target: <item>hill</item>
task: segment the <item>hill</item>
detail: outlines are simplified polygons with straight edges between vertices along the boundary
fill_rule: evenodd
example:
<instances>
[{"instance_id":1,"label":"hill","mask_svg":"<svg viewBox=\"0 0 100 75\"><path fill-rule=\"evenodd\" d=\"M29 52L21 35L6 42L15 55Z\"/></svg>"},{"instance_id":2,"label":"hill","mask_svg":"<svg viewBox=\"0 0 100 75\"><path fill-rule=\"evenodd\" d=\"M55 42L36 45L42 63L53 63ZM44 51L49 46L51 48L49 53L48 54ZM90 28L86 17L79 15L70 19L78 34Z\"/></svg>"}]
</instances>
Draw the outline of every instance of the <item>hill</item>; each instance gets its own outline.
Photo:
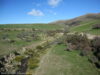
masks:
<instances>
[{"instance_id":1,"label":"hill","mask_svg":"<svg viewBox=\"0 0 100 75\"><path fill-rule=\"evenodd\" d=\"M84 22L77 26L74 26L70 28L70 31L73 32L83 32L89 34L96 35L100 35L100 29L98 27L97 29L92 27L97 24L98 24L99 27L100 23L100 20L94 20L92 21Z\"/></svg>"},{"instance_id":2,"label":"hill","mask_svg":"<svg viewBox=\"0 0 100 75\"><path fill-rule=\"evenodd\" d=\"M100 18L100 13L90 13L92 14L87 14L79 17L73 18L75 19L65 20L61 20L50 23L52 24L62 24L72 26L79 25L83 22L86 22L94 20L99 20Z\"/></svg>"},{"instance_id":3,"label":"hill","mask_svg":"<svg viewBox=\"0 0 100 75\"><path fill-rule=\"evenodd\" d=\"M94 64L90 63L86 55L85 57L80 56L80 51L77 49L71 49L71 51L66 51L66 48L70 47L68 46L70 45L66 45L65 42L67 43L66 38L67 40L66 35L62 35L64 34L63 30L67 24L68 25L70 26L70 31L71 33L78 32L84 32L86 33L98 35L99 34L98 31L100 32L100 28L99 30L97 26L97 29L93 28L94 25L100 25L100 14L86 14L88 15L81 16L71 20L59 21L55 23L49 24L4 24L0 25L0 65L1 65L0 70L0 74L4 73L8 74L12 73L17 75L21 73L36 75L99 75L98 69L96 68ZM74 42L77 42L76 38L75 39L76 41ZM87 43L84 44L88 45ZM96 61L95 59L94 61Z\"/></svg>"}]
</instances>

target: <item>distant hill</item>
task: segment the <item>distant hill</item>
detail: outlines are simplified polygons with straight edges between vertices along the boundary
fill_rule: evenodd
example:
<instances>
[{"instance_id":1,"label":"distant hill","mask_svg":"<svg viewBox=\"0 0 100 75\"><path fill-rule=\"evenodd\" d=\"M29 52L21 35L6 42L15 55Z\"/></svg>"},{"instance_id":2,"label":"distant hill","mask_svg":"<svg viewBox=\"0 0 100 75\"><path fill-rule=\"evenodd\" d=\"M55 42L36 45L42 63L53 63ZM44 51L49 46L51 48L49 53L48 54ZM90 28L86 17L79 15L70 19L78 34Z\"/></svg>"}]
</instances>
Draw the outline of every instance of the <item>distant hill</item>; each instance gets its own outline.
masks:
<instances>
[{"instance_id":1,"label":"distant hill","mask_svg":"<svg viewBox=\"0 0 100 75\"><path fill-rule=\"evenodd\" d=\"M95 20L100 20L100 13L89 13L91 14L82 15L84 16L77 17L73 19L67 20L61 20L50 23L52 24L60 24L72 26L76 25L80 25L81 23L90 21Z\"/></svg>"}]
</instances>

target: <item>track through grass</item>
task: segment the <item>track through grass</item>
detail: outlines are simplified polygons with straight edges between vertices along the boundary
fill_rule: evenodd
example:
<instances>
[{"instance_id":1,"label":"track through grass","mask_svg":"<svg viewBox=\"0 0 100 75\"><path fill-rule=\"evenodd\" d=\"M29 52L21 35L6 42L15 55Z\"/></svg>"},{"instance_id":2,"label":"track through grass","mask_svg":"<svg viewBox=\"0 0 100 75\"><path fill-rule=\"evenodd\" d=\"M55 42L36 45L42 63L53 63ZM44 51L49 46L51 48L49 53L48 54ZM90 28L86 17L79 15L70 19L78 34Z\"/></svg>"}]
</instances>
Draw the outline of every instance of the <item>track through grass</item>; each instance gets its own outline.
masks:
<instances>
[{"instance_id":1,"label":"track through grass","mask_svg":"<svg viewBox=\"0 0 100 75\"><path fill-rule=\"evenodd\" d=\"M41 59L40 65L37 69L34 75L99 75L97 69L90 63L88 61L86 57L83 57L79 56L78 52L77 51L67 52L69 51L65 51L63 50L67 47L63 45L58 45L56 46L55 46L51 49L50 49L46 55Z\"/></svg>"}]
</instances>

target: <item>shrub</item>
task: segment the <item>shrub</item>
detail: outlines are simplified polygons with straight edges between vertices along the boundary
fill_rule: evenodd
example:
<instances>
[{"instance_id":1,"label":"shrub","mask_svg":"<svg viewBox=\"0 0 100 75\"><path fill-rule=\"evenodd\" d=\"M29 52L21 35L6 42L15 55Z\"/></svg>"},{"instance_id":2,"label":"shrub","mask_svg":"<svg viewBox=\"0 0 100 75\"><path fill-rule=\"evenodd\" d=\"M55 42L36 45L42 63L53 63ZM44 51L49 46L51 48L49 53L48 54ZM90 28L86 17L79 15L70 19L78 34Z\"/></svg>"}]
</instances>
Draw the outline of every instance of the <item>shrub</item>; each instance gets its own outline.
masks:
<instances>
[{"instance_id":1,"label":"shrub","mask_svg":"<svg viewBox=\"0 0 100 75\"><path fill-rule=\"evenodd\" d=\"M15 56L17 56L21 54L16 51L14 51Z\"/></svg>"},{"instance_id":2,"label":"shrub","mask_svg":"<svg viewBox=\"0 0 100 75\"><path fill-rule=\"evenodd\" d=\"M16 56L14 60L18 62L19 62L25 57L23 56Z\"/></svg>"},{"instance_id":3,"label":"shrub","mask_svg":"<svg viewBox=\"0 0 100 75\"><path fill-rule=\"evenodd\" d=\"M39 45L35 48L40 50L43 49L43 47Z\"/></svg>"},{"instance_id":4,"label":"shrub","mask_svg":"<svg viewBox=\"0 0 100 75\"><path fill-rule=\"evenodd\" d=\"M97 63L98 61L96 57L95 56L91 56L91 57L87 59L92 63Z\"/></svg>"},{"instance_id":5,"label":"shrub","mask_svg":"<svg viewBox=\"0 0 100 75\"><path fill-rule=\"evenodd\" d=\"M99 60L93 64L95 64L97 68L100 68L100 37L97 37L91 41L91 45L93 50L93 54L96 58L96 60Z\"/></svg>"},{"instance_id":6,"label":"shrub","mask_svg":"<svg viewBox=\"0 0 100 75\"><path fill-rule=\"evenodd\" d=\"M30 69L34 69L38 67L39 60L38 59L30 58L28 62L28 66Z\"/></svg>"},{"instance_id":7,"label":"shrub","mask_svg":"<svg viewBox=\"0 0 100 75\"><path fill-rule=\"evenodd\" d=\"M68 43L66 43L69 49L72 50L87 50L85 51L91 50L90 45L90 40L87 39L86 35L76 34L70 34L72 35L67 35L66 42Z\"/></svg>"},{"instance_id":8,"label":"shrub","mask_svg":"<svg viewBox=\"0 0 100 75\"><path fill-rule=\"evenodd\" d=\"M100 29L100 24L96 24L92 26L92 29Z\"/></svg>"},{"instance_id":9,"label":"shrub","mask_svg":"<svg viewBox=\"0 0 100 75\"><path fill-rule=\"evenodd\" d=\"M28 38L24 40L27 42L30 42L33 41Z\"/></svg>"},{"instance_id":10,"label":"shrub","mask_svg":"<svg viewBox=\"0 0 100 75\"><path fill-rule=\"evenodd\" d=\"M15 42L15 40L11 40L8 42L13 43Z\"/></svg>"},{"instance_id":11,"label":"shrub","mask_svg":"<svg viewBox=\"0 0 100 75\"><path fill-rule=\"evenodd\" d=\"M55 36L56 32L57 31L47 31L46 34L47 32L47 36Z\"/></svg>"},{"instance_id":12,"label":"shrub","mask_svg":"<svg viewBox=\"0 0 100 75\"><path fill-rule=\"evenodd\" d=\"M24 53L24 54L29 56L30 55L34 55L35 54L34 50L31 49L27 49Z\"/></svg>"}]
</instances>

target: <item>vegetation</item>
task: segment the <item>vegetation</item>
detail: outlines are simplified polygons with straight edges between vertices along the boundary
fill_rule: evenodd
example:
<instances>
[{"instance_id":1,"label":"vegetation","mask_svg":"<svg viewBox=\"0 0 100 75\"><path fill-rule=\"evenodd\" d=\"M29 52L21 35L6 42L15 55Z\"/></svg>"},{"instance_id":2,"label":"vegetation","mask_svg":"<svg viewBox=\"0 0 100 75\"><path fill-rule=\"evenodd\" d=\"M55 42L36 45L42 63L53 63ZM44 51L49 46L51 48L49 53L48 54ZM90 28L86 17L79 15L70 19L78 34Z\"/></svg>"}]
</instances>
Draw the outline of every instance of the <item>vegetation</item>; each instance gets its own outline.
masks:
<instances>
[{"instance_id":1,"label":"vegetation","mask_svg":"<svg viewBox=\"0 0 100 75\"><path fill-rule=\"evenodd\" d=\"M71 30L73 32L83 32L97 35L100 35L100 29L94 29L92 26L96 24L99 24L100 22L100 20L98 20L94 21L96 20L92 21L80 24L79 26L72 27Z\"/></svg>"},{"instance_id":2,"label":"vegetation","mask_svg":"<svg viewBox=\"0 0 100 75\"><path fill-rule=\"evenodd\" d=\"M28 65L29 69L34 69L38 67L39 59L30 58L28 62L29 62Z\"/></svg>"},{"instance_id":3,"label":"vegetation","mask_svg":"<svg viewBox=\"0 0 100 75\"><path fill-rule=\"evenodd\" d=\"M92 44L93 55L95 56L95 60L91 60L91 62L93 62L96 65L96 67L100 69L100 38L96 37L95 39L93 39L91 44ZM95 61L95 60L97 60Z\"/></svg>"},{"instance_id":4,"label":"vegetation","mask_svg":"<svg viewBox=\"0 0 100 75\"><path fill-rule=\"evenodd\" d=\"M50 49L50 50L43 58L40 62L40 66L35 73L37 75L41 75L39 74L44 75L62 75L60 74L65 75L92 75L96 74L94 75L99 75L99 74L96 68L90 63L88 61L87 57L82 57L80 56L78 51L75 51L75 50L71 52L65 51L66 47L65 45L61 44L62 45L57 45Z\"/></svg>"},{"instance_id":5,"label":"vegetation","mask_svg":"<svg viewBox=\"0 0 100 75\"><path fill-rule=\"evenodd\" d=\"M4 30L0 32L0 53L1 51L0 55L3 55L8 54L13 51L18 50L19 50L23 47L29 45L33 43L35 43L41 40L39 36L40 34L32 32L33 31L24 31L20 30L19 32L19 30L13 31L6 31ZM34 33L34 37L33 35Z\"/></svg>"},{"instance_id":6,"label":"vegetation","mask_svg":"<svg viewBox=\"0 0 100 75\"><path fill-rule=\"evenodd\" d=\"M67 46L69 46L68 50L83 50L87 51L88 49L88 51L91 50L90 46L90 42L87 37L87 36L83 34L84 35L80 34L74 33L76 34L71 34L67 35L66 42Z\"/></svg>"},{"instance_id":7,"label":"vegetation","mask_svg":"<svg viewBox=\"0 0 100 75\"><path fill-rule=\"evenodd\" d=\"M2 67L1 69L0 67L0 72L7 69L11 70L14 69L14 72L12 73L17 73L17 69L21 74L21 71L25 70L24 73L27 71L27 74L44 75L99 75L98 69L99 71L100 67L100 39L99 37L90 39L89 38L87 35L90 34L95 36L100 35L100 21L97 16L91 17L91 15L85 15L87 16L77 18L64 22L64 25L58 24L14 24L0 25L0 64ZM12 71L3 71L8 73ZM5 61L6 59L6 63Z\"/></svg>"},{"instance_id":8,"label":"vegetation","mask_svg":"<svg viewBox=\"0 0 100 75\"><path fill-rule=\"evenodd\" d=\"M59 29L63 28L63 26L51 24L8 24L6 25L0 25L0 28L17 28L15 29L22 28L20 29L26 28L30 29L30 28L34 29L32 28L37 29L42 29L46 30L44 29L51 30Z\"/></svg>"},{"instance_id":9,"label":"vegetation","mask_svg":"<svg viewBox=\"0 0 100 75\"><path fill-rule=\"evenodd\" d=\"M92 26L92 29L100 29L100 24L96 24Z\"/></svg>"},{"instance_id":10,"label":"vegetation","mask_svg":"<svg viewBox=\"0 0 100 75\"><path fill-rule=\"evenodd\" d=\"M23 56L16 56L14 60L18 62L21 62L22 59L26 57Z\"/></svg>"}]
</instances>

